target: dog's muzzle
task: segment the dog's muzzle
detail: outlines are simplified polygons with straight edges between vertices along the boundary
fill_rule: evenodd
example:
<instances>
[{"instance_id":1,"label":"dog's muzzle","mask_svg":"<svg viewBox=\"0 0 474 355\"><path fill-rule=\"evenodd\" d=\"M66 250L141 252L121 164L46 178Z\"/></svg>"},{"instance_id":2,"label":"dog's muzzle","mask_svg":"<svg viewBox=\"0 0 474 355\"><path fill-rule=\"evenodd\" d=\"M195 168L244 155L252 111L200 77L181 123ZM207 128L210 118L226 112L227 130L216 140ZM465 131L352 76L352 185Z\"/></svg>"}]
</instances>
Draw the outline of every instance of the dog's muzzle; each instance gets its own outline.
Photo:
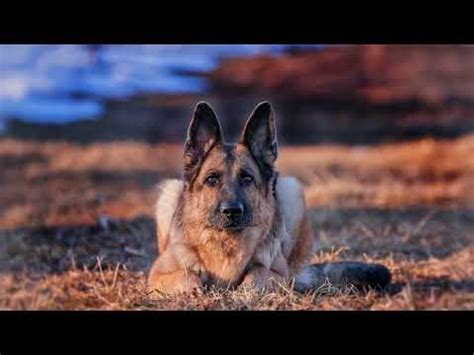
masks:
<instances>
[{"instance_id":1,"label":"dog's muzzle","mask_svg":"<svg viewBox=\"0 0 474 355\"><path fill-rule=\"evenodd\" d=\"M251 220L249 211L245 207L244 203L240 201L236 200L237 201L223 201L219 203L211 214L210 219L210 223L215 227L219 229L239 230L245 228L249 224Z\"/></svg>"}]
</instances>

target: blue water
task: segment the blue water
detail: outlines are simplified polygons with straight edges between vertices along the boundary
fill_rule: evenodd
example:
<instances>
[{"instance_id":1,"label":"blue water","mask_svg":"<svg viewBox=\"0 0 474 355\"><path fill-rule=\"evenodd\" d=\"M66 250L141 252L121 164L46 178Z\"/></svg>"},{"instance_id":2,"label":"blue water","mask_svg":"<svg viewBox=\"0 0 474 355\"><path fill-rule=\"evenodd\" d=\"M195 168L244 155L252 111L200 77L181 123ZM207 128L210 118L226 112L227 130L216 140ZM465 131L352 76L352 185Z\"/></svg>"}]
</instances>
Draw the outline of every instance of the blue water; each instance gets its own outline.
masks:
<instances>
[{"instance_id":1,"label":"blue water","mask_svg":"<svg viewBox=\"0 0 474 355\"><path fill-rule=\"evenodd\" d=\"M0 50L0 132L4 127L5 121L12 118L33 122L66 122L82 119L93 119L101 115L104 109L103 102L110 98L125 98L138 93L202 93L208 88L208 84L204 78L179 74L179 71L206 72L216 67L222 58L262 54L279 55L289 46L283 45L120 45L98 46L68 45L1 45Z\"/></svg>"}]
</instances>

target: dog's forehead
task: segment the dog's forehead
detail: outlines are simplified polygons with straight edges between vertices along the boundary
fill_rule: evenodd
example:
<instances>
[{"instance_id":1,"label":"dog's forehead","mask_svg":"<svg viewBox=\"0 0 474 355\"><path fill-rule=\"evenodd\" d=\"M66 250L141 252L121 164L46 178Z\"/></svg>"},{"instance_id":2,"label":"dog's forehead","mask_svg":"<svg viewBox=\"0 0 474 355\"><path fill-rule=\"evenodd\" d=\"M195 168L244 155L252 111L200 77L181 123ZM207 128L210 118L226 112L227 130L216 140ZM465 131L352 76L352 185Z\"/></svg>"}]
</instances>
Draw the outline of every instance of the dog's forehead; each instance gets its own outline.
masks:
<instances>
[{"instance_id":1,"label":"dog's forehead","mask_svg":"<svg viewBox=\"0 0 474 355\"><path fill-rule=\"evenodd\" d=\"M258 167L253 158L248 148L245 146L241 144L237 144L234 146L234 150L233 154L235 155L235 159L239 166L248 166L252 168L258 169Z\"/></svg>"},{"instance_id":2,"label":"dog's forehead","mask_svg":"<svg viewBox=\"0 0 474 355\"><path fill-rule=\"evenodd\" d=\"M208 155L203 164L203 170L216 169L221 169L225 166L230 171L235 171L236 169L245 168L258 171L258 167L248 149L244 146L240 144L225 144L211 150Z\"/></svg>"}]
</instances>

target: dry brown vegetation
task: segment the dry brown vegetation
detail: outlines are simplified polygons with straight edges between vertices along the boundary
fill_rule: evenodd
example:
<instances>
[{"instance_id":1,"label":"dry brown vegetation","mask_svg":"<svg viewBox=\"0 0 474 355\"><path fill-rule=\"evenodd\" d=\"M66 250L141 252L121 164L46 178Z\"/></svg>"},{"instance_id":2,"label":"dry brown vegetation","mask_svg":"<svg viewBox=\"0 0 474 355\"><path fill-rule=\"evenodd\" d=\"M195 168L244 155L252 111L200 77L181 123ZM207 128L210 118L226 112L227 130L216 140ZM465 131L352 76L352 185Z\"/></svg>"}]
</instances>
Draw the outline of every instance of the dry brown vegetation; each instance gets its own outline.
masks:
<instances>
[{"instance_id":1,"label":"dry brown vegetation","mask_svg":"<svg viewBox=\"0 0 474 355\"><path fill-rule=\"evenodd\" d=\"M314 146L282 148L278 166L281 173L295 175L304 182L318 244L313 261L354 260L375 261L386 265L393 274L393 285L383 294L372 291L364 294L348 290L338 290L328 285L310 294L300 295L283 286L277 293L261 294L253 290L228 291L210 290L186 296L147 295L144 290L145 275L156 253L152 215L156 183L160 178L180 175L181 146L155 145L127 142L81 146L67 143L30 142L6 139L0 141L0 308L15 309L365 309L474 309L474 134L457 139L442 141L427 139L406 143L395 143L376 146Z\"/></svg>"}]
</instances>

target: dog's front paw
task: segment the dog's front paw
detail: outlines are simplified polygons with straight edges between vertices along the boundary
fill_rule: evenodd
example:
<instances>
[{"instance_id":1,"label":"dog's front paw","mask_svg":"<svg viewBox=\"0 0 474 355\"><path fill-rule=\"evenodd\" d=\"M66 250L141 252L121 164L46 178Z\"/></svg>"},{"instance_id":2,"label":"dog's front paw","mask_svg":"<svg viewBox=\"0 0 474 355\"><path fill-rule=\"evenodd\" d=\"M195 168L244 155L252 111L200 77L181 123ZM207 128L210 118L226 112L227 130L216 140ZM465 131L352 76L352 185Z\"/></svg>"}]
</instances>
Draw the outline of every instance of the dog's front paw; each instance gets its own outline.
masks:
<instances>
[{"instance_id":1,"label":"dog's front paw","mask_svg":"<svg viewBox=\"0 0 474 355\"><path fill-rule=\"evenodd\" d=\"M194 273L182 270L171 273L150 278L148 284L148 290L153 291L155 290L161 292L169 294L173 294L190 293L203 287L203 284L199 276Z\"/></svg>"},{"instance_id":2,"label":"dog's front paw","mask_svg":"<svg viewBox=\"0 0 474 355\"><path fill-rule=\"evenodd\" d=\"M186 272L183 276L178 279L177 282L174 282L171 289L172 293L190 293L196 290L200 290L203 286L203 284L199 276L191 272Z\"/></svg>"},{"instance_id":3,"label":"dog's front paw","mask_svg":"<svg viewBox=\"0 0 474 355\"><path fill-rule=\"evenodd\" d=\"M248 273L244 278L240 286L241 288L246 289L256 289L260 291L264 291L271 292L277 290L278 286L282 281L281 276L271 271L264 272Z\"/></svg>"}]
</instances>

